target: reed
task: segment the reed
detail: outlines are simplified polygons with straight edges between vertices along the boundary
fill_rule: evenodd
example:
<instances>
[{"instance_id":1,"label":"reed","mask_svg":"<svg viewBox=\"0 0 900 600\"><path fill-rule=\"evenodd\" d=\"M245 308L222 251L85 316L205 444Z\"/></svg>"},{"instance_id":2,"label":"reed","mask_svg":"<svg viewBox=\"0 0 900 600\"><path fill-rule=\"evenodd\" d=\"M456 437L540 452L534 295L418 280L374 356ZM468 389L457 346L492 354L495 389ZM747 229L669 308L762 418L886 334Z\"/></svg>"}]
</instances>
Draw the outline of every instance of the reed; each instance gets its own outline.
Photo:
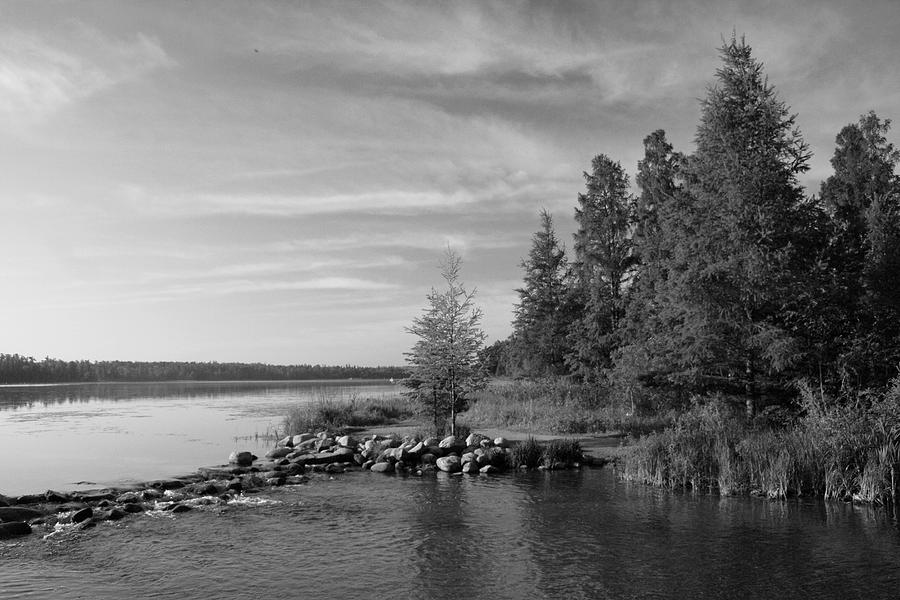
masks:
<instances>
[{"instance_id":1,"label":"reed","mask_svg":"<svg viewBox=\"0 0 900 600\"><path fill-rule=\"evenodd\" d=\"M415 414L414 407L409 400L399 395L374 398L362 398L355 396L337 399L321 396L311 402L296 406L285 416L282 423L283 435L293 435L301 433L322 431L341 432L350 428L376 426L390 424L410 418Z\"/></svg>"}]
</instances>

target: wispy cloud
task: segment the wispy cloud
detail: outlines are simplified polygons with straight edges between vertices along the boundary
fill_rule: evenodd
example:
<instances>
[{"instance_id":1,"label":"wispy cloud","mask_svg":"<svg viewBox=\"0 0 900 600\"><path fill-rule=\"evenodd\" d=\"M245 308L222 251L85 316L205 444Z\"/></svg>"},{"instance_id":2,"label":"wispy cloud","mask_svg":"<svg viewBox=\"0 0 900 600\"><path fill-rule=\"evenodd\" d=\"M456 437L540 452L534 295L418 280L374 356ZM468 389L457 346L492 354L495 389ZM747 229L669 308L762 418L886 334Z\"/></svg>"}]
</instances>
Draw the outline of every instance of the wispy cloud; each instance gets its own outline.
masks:
<instances>
[{"instance_id":1,"label":"wispy cloud","mask_svg":"<svg viewBox=\"0 0 900 600\"><path fill-rule=\"evenodd\" d=\"M68 39L60 39L33 32L8 29L0 32L0 117L6 125L22 126L43 120L71 104L124 82L136 79L149 71L162 67L172 66L174 62L155 38L142 34L126 40L110 38L91 28L76 24L69 33Z\"/></svg>"}]
</instances>

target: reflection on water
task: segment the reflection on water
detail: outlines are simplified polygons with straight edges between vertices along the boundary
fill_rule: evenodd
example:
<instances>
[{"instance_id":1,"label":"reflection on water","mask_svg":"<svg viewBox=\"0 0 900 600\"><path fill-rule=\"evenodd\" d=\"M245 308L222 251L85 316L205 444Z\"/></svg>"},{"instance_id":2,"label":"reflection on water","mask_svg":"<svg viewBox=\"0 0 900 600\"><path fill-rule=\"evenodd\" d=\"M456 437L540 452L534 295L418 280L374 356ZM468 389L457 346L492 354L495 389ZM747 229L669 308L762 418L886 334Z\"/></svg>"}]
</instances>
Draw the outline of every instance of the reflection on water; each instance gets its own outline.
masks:
<instances>
[{"instance_id":1,"label":"reflection on water","mask_svg":"<svg viewBox=\"0 0 900 600\"><path fill-rule=\"evenodd\" d=\"M284 416L293 406L313 401L357 396L364 398L397 393L399 387L383 382L361 381L314 381L306 382L249 382L98 384L0 387L0 456L15 458L0 461L0 492L10 495L54 489L75 489L172 476L193 472L198 466L223 463L233 449L263 452L272 444L272 435L279 431Z\"/></svg>"},{"instance_id":2,"label":"reflection on water","mask_svg":"<svg viewBox=\"0 0 900 600\"><path fill-rule=\"evenodd\" d=\"M35 573L42 567L55 576L42 584L56 586L61 595L31 596L61 598L87 597L226 598L296 597L355 598L894 598L899 583L900 538L893 522L880 512L842 504L803 503L671 494L618 481L608 469L581 472L516 474L499 477L401 477L359 472L314 480L308 485L266 491L278 504L202 509L164 520L142 516L75 535L41 541L36 535L14 545L0 543L1 572L0 590L26 588L18 569Z\"/></svg>"}]
</instances>

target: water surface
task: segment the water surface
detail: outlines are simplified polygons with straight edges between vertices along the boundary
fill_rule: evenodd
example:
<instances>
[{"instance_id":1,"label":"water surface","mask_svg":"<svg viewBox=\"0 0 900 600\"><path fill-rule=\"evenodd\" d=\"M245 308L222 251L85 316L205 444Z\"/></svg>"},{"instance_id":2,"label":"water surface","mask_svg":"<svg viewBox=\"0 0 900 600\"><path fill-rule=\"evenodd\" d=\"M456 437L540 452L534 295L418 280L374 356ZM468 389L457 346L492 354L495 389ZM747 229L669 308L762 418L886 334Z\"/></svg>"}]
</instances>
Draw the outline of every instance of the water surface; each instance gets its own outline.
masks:
<instances>
[{"instance_id":1,"label":"water surface","mask_svg":"<svg viewBox=\"0 0 900 600\"><path fill-rule=\"evenodd\" d=\"M375 397L399 392L400 388L385 381L349 381L257 382L205 382L0 386L0 457L0 492L9 495L39 492L49 489L76 490L193 473L199 466L222 464L235 449L265 452L273 444L271 435L281 428L283 418L291 408L305 403L355 397Z\"/></svg>"}]
</instances>

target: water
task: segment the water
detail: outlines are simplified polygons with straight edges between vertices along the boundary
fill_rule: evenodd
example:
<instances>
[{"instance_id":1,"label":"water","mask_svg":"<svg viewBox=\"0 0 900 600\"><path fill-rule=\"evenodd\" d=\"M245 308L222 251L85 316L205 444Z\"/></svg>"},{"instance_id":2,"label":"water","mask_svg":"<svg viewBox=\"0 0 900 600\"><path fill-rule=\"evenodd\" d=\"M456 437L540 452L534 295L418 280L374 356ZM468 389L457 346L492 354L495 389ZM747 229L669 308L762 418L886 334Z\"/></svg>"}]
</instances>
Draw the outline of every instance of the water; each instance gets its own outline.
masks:
<instances>
[{"instance_id":1,"label":"water","mask_svg":"<svg viewBox=\"0 0 900 600\"><path fill-rule=\"evenodd\" d=\"M332 476L317 474L305 485L270 489L226 506L201 507L179 515L143 514L81 532L37 530L32 536L0 542L0 599L223 598L523 598L896 598L900 589L900 533L892 516L867 507L816 501L772 502L760 499L677 494L617 480L611 469L577 471L516 473L493 477L430 475L422 477L353 472ZM251 394L275 408L280 392L267 395L255 389ZM219 403L202 395L190 402Z\"/></svg>"},{"instance_id":2,"label":"water","mask_svg":"<svg viewBox=\"0 0 900 600\"><path fill-rule=\"evenodd\" d=\"M305 382L236 382L105 384L29 386L0 386L0 458L0 492L9 495L39 492L49 489L76 490L168 477L194 472L197 467L225 463L232 449L266 452L272 445L271 434L279 429L288 410L300 404L325 399L376 397L397 392L399 388L386 382L358 381L309 381Z\"/></svg>"}]
</instances>

